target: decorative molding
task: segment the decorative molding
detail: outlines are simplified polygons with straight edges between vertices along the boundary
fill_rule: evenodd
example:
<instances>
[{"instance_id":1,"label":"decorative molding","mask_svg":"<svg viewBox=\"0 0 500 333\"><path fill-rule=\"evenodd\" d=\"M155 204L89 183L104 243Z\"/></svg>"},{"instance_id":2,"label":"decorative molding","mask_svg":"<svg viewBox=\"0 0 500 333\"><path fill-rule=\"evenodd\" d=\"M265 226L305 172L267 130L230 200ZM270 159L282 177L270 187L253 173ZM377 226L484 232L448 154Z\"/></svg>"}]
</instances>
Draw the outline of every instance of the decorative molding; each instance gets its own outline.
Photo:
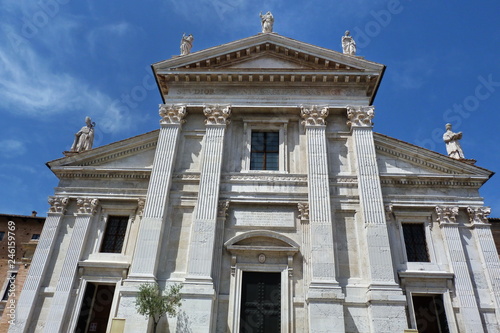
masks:
<instances>
[{"instance_id":1,"label":"decorative molding","mask_svg":"<svg viewBox=\"0 0 500 333\"><path fill-rule=\"evenodd\" d=\"M475 208L471 207L467 207L467 212L469 216L469 221L472 225L479 224L487 224L488 222L488 218L486 218L490 215L491 211L491 207L479 207Z\"/></svg>"},{"instance_id":2,"label":"decorative molding","mask_svg":"<svg viewBox=\"0 0 500 333\"><path fill-rule=\"evenodd\" d=\"M78 214L94 215L97 211L97 206L99 202L100 201L96 198L77 198Z\"/></svg>"},{"instance_id":3,"label":"decorative molding","mask_svg":"<svg viewBox=\"0 0 500 333\"><path fill-rule=\"evenodd\" d=\"M114 153L107 155L88 161L84 162L79 165L84 166L86 166L98 164L111 160L112 160L125 157L132 154L136 152L140 152L147 149L156 147L157 143L157 141L153 141L155 142L149 142L135 147Z\"/></svg>"},{"instance_id":4,"label":"decorative molding","mask_svg":"<svg viewBox=\"0 0 500 333\"><path fill-rule=\"evenodd\" d=\"M179 125L185 122L184 118L187 112L185 105L175 105L159 104L159 114L162 119L160 120L160 124L164 125L173 124Z\"/></svg>"},{"instance_id":5,"label":"decorative molding","mask_svg":"<svg viewBox=\"0 0 500 333\"><path fill-rule=\"evenodd\" d=\"M424 160L420 157L415 155L409 155L396 150L391 147L387 147L380 145L375 145L376 150L386 153L398 158L401 158L416 164L440 171L447 174L457 174L459 173L447 168L443 167L439 165Z\"/></svg>"},{"instance_id":6,"label":"decorative molding","mask_svg":"<svg viewBox=\"0 0 500 333\"><path fill-rule=\"evenodd\" d=\"M222 177L222 180L231 182L232 181L252 181L273 182L307 182L307 176L278 175L258 175L242 174L240 175L226 175Z\"/></svg>"},{"instance_id":7,"label":"decorative molding","mask_svg":"<svg viewBox=\"0 0 500 333\"><path fill-rule=\"evenodd\" d=\"M309 203L304 203L300 202L298 203L299 217L301 221L308 221L309 219Z\"/></svg>"},{"instance_id":8,"label":"decorative molding","mask_svg":"<svg viewBox=\"0 0 500 333\"><path fill-rule=\"evenodd\" d=\"M60 178L73 178L100 179L104 178L115 179L143 179L148 180L150 177L151 170L144 169L140 170L122 170L118 169L98 170L92 169L88 170L84 169L77 170L53 170L56 175Z\"/></svg>"},{"instance_id":9,"label":"decorative molding","mask_svg":"<svg viewBox=\"0 0 500 333\"><path fill-rule=\"evenodd\" d=\"M227 125L230 123L231 107L230 105L220 105L204 105L203 112L206 117L205 122L206 125Z\"/></svg>"},{"instance_id":10,"label":"decorative molding","mask_svg":"<svg viewBox=\"0 0 500 333\"><path fill-rule=\"evenodd\" d=\"M325 120L329 113L329 109L328 106L319 106L315 105L309 106L302 105L301 110L302 124L306 126L323 126L327 124Z\"/></svg>"},{"instance_id":11,"label":"decorative molding","mask_svg":"<svg viewBox=\"0 0 500 333\"><path fill-rule=\"evenodd\" d=\"M49 213L53 213L64 214L66 211L66 207L69 201L69 197L62 197L52 196L48 198L48 202L50 206L49 211Z\"/></svg>"},{"instance_id":12,"label":"decorative molding","mask_svg":"<svg viewBox=\"0 0 500 333\"><path fill-rule=\"evenodd\" d=\"M228 211L230 203L230 201L228 200L221 200L219 201L218 210L218 217L224 218L225 219L228 215Z\"/></svg>"},{"instance_id":13,"label":"decorative molding","mask_svg":"<svg viewBox=\"0 0 500 333\"><path fill-rule=\"evenodd\" d=\"M446 179L421 179L417 176L407 179L408 175L404 175L405 178L400 178L403 176L399 175L397 176L381 176L381 184L386 185L411 186L429 186L433 187L438 186L442 186L467 187L479 187L483 184L481 182L471 181L461 181ZM447 177L446 175L442 177Z\"/></svg>"},{"instance_id":14,"label":"decorative molding","mask_svg":"<svg viewBox=\"0 0 500 333\"><path fill-rule=\"evenodd\" d=\"M440 225L448 223L456 223L456 215L457 217L459 211L459 207L457 206L437 206L436 205L435 210L437 214L437 219L436 221L440 223Z\"/></svg>"},{"instance_id":15,"label":"decorative molding","mask_svg":"<svg viewBox=\"0 0 500 333\"><path fill-rule=\"evenodd\" d=\"M351 129L355 127L372 127L373 125L372 120L375 114L373 106L347 106L347 115L348 119L347 125L351 127Z\"/></svg>"}]
</instances>

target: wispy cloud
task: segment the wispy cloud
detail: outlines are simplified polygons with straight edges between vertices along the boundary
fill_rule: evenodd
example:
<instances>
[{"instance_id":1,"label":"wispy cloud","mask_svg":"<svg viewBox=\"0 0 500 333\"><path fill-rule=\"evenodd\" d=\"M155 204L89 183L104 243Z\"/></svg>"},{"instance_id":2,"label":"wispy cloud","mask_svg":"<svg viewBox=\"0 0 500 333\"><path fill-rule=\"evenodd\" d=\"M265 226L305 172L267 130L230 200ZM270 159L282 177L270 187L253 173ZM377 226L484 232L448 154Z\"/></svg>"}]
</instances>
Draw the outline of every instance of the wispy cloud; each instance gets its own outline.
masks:
<instances>
[{"instance_id":1,"label":"wispy cloud","mask_svg":"<svg viewBox=\"0 0 500 333\"><path fill-rule=\"evenodd\" d=\"M51 117L79 111L85 111L86 115L93 116L98 115L102 131L113 133L127 130L132 121L130 113L124 113L116 104L113 98L92 85L79 70L63 62L60 57L67 57L77 51L75 44L83 32L83 28L65 13L59 12L57 16L49 17L50 21L39 27L37 31L32 31L32 38L23 30L33 13L41 8L25 5L23 1L19 3L8 1L7 12L19 14L25 17L24 21L9 19L0 24L0 44L7 46L0 49L0 108L6 110L16 110L17 115L47 119ZM124 37L130 29L129 24L123 22L115 24L109 24L96 30L96 34L101 34L102 38L119 37Z\"/></svg>"},{"instance_id":2,"label":"wispy cloud","mask_svg":"<svg viewBox=\"0 0 500 333\"><path fill-rule=\"evenodd\" d=\"M1 140L0 143L0 156L2 156L6 158L11 158L22 155L26 152L26 148L23 142L18 140L11 139L7 139L5 140Z\"/></svg>"},{"instance_id":3,"label":"wispy cloud","mask_svg":"<svg viewBox=\"0 0 500 333\"><path fill-rule=\"evenodd\" d=\"M393 69L390 73L390 77L395 84L395 87L399 87L405 89L418 89L433 75L433 66L435 62L431 57L425 56L420 57L393 64Z\"/></svg>"}]
</instances>

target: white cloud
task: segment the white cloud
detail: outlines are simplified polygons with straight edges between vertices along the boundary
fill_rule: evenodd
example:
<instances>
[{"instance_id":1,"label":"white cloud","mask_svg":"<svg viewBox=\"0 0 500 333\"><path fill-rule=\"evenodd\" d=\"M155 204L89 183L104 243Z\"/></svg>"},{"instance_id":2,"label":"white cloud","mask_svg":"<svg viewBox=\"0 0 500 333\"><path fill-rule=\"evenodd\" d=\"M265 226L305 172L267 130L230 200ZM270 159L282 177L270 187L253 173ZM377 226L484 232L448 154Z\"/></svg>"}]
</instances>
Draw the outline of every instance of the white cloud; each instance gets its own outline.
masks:
<instances>
[{"instance_id":1,"label":"white cloud","mask_svg":"<svg viewBox=\"0 0 500 333\"><path fill-rule=\"evenodd\" d=\"M22 155L26 152L26 148L23 142L18 140L11 139L8 139L0 141L0 155L1 155L6 158L10 158Z\"/></svg>"}]
</instances>

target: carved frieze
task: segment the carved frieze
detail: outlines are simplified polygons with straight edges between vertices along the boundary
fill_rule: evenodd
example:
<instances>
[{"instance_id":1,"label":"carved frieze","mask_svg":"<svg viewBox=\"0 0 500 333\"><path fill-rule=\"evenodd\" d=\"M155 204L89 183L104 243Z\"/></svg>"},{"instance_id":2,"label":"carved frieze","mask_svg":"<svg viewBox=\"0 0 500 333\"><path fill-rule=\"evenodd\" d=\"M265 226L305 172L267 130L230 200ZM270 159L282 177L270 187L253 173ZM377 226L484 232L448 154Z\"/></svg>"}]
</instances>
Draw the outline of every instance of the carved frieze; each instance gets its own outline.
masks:
<instances>
[{"instance_id":1,"label":"carved frieze","mask_svg":"<svg viewBox=\"0 0 500 333\"><path fill-rule=\"evenodd\" d=\"M347 124L351 127L370 127L373 125L372 120L375 114L373 106L347 106L347 114L348 120Z\"/></svg>"},{"instance_id":2,"label":"carved frieze","mask_svg":"<svg viewBox=\"0 0 500 333\"><path fill-rule=\"evenodd\" d=\"M481 224L488 223L488 218L486 218L490 215L491 211L490 207L479 207L475 208L471 207L467 207L467 212L469 216L469 222L472 224Z\"/></svg>"},{"instance_id":3,"label":"carved frieze","mask_svg":"<svg viewBox=\"0 0 500 333\"><path fill-rule=\"evenodd\" d=\"M187 113L185 105L175 105L159 104L159 114L162 119L160 120L160 124L181 124L185 122L184 117Z\"/></svg>"},{"instance_id":4,"label":"carved frieze","mask_svg":"<svg viewBox=\"0 0 500 333\"><path fill-rule=\"evenodd\" d=\"M307 106L301 105L301 116L303 119L302 124L307 126L311 126L326 125L326 121L325 120L329 113L328 106L316 106L318 105Z\"/></svg>"},{"instance_id":5,"label":"carved frieze","mask_svg":"<svg viewBox=\"0 0 500 333\"><path fill-rule=\"evenodd\" d=\"M66 210L66 207L69 201L69 198L65 197L59 197L53 196L48 198L48 202L50 206L49 211L49 213L55 213L64 214Z\"/></svg>"},{"instance_id":6,"label":"carved frieze","mask_svg":"<svg viewBox=\"0 0 500 333\"><path fill-rule=\"evenodd\" d=\"M205 124L208 125L226 125L230 123L231 107L230 105L220 105L205 105L203 112L206 117Z\"/></svg>"},{"instance_id":7,"label":"carved frieze","mask_svg":"<svg viewBox=\"0 0 500 333\"><path fill-rule=\"evenodd\" d=\"M93 215L96 213L97 209L96 209L99 202L100 201L96 198L79 198L77 199L78 213L80 214L84 214Z\"/></svg>"},{"instance_id":8,"label":"carved frieze","mask_svg":"<svg viewBox=\"0 0 500 333\"><path fill-rule=\"evenodd\" d=\"M456 215L457 217L459 211L459 207L455 206L438 206L435 208L437 215L437 220L440 224L449 223L456 223Z\"/></svg>"}]
</instances>

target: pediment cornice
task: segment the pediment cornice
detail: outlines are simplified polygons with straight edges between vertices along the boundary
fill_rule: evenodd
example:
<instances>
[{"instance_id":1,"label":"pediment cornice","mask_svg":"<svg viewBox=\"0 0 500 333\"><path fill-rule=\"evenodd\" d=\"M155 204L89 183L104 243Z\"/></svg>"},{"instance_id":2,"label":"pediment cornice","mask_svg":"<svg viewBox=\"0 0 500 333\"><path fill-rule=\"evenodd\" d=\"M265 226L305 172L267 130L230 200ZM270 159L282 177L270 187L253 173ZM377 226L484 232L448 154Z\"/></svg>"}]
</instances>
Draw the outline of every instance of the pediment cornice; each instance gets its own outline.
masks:
<instances>
[{"instance_id":1,"label":"pediment cornice","mask_svg":"<svg viewBox=\"0 0 500 333\"><path fill-rule=\"evenodd\" d=\"M470 178L474 178L473 182L478 182L483 183L493 175L493 172L483 168L460 161L427 149L399 140L378 133L374 133L375 148L377 152L387 156L392 156L431 171L444 177L451 177L465 176ZM457 180L460 182L463 180Z\"/></svg>"}]
</instances>

